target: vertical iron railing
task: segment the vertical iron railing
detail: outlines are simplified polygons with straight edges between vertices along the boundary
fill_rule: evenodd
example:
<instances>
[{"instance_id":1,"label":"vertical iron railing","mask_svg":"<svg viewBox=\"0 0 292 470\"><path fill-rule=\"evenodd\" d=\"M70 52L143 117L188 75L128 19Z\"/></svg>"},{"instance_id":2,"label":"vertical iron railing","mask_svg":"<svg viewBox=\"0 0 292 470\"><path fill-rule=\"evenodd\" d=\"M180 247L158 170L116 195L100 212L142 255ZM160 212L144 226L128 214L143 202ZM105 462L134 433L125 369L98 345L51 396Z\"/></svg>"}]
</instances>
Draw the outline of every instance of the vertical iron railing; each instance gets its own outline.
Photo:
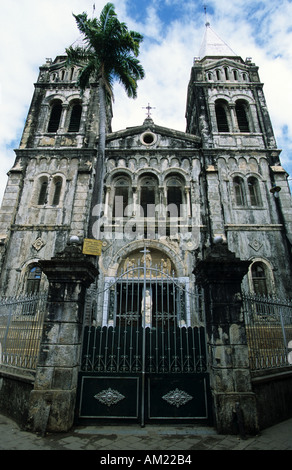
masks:
<instances>
[{"instance_id":1,"label":"vertical iron railing","mask_svg":"<svg viewBox=\"0 0 292 470\"><path fill-rule=\"evenodd\" d=\"M153 373L157 374L168 373L200 373L206 371L206 347L203 314L198 310L203 309L203 300L200 293L192 293L183 281L167 275L156 266L149 268L141 265L123 272L118 278L112 278L111 282L104 291L94 295L104 295L106 300L107 320L103 314L102 325L97 325L95 321L90 324L84 325L81 371L104 373ZM148 288L151 292L152 302L151 324L146 322L146 314L142 315L142 310L146 311L145 298L145 292ZM192 311L192 317L196 326L191 324L190 311Z\"/></svg>"},{"instance_id":2,"label":"vertical iron railing","mask_svg":"<svg viewBox=\"0 0 292 470\"><path fill-rule=\"evenodd\" d=\"M258 370L276 368L290 366L289 355L289 344L292 340L292 301L290 300L257 296L259 295L243 294L243 301L247 340L251 370Z\"/></svg>"},{"instance_id":3,"label":"vertical iron railing","mask_svg":"<svg viewBox=\"0 0 292 470\"><path fill-rule=\"evenodd\" d=\"M46 308L46 294L41 295L7 298L0 298L0 366L10 366L33 370L36 368L42 334L44 316Z\"/></svg>"}]
</instances>

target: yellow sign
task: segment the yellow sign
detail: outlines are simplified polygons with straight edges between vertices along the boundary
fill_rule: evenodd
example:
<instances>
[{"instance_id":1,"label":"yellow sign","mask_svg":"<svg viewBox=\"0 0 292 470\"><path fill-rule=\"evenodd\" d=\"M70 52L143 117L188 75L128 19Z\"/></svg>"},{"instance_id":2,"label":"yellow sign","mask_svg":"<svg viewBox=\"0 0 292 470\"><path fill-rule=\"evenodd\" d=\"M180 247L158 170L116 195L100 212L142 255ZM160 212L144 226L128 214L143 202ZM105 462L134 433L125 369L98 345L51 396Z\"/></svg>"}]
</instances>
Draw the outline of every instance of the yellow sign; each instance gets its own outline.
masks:
<instances>
[{"instance_id":1,"label":"yellow sign","mask_svg":"<svg viewBox=\"0 0 292 470\"><path fill-rule=\"evenodd\" d=\"M101 254L102 246L102 242L101 240L89 239L84 239L83 248L83 254L90 255L100 256Z\"/></svg>"}]
</instances>

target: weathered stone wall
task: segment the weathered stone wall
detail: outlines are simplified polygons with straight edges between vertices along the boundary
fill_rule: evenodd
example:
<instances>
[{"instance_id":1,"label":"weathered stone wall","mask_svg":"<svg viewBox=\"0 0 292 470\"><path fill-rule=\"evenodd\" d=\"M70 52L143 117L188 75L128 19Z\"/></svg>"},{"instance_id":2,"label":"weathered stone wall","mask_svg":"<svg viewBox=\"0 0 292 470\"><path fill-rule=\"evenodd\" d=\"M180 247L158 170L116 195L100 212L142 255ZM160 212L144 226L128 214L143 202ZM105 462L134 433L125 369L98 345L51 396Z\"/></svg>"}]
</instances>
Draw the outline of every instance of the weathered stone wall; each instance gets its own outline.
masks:
<instances>
[{"instance_id":1,"label":"weathered stone wall","mask_svg":"<svg viewBox=\"0 0 292 470\"><path fill-rule=\"evenodd\" d=\"M3 260L1 283L1 291L8 295L20 294L25 288L25 276L28 266L40 259L50 259L55 252L63 250L70 235L77 235L84 239L87 232L87 224L90 199L89 189L92 176L92 163L95 157L95 151L86 150L80 159L75 150L62 151L58 154L50 151L25 151L17 151L21 158L23 170L18 173L17 182L15 172L11 173L2 206L1 215L4 249L5 256ZM44 175L49 179L48 201L42 205L38 205L39 181ZM56 207L52 205L53 180L55 176L62 179L62 188L59 203ZM13 201L10 195L14 195Z\"/></svg>"},{"instance_id":2,"label":"weathered stone wall","mask_svg":"<svg viewBox=\"0 0 292 470\"><path fill-rule=\"evenodd\" d=\"M34 378L34 374L29 374L24 371L18 370L13 370L9 372L9 368L4 367L0 369L0 407L1 413L10 417L16 421L20 426L25 427L27 423L28 415L28 406L30 394L33 388Z\"/></svg>"},{"instance_id":3,"label":"weathered stone wall","mask_svg":"<svg viewBox=\"0 0 292 470\"><path fill-rule=\"evenodd\" d=\"M47 313L45 317L39 357L34 385L29 398L29 428L35 431L51 430L56 431L68 431L73 424L75 414L78 374L80 366L80 356L85 297L86 290L97 276L98 272L88 257L82 254L79 246L67 246L63 252L58 254L50 260L40 262L41 267L49 279Z\"/></svg>"},{"instance_id":4,"label":"weathered stone wall","mask_svg":"<svg viewBox=\"0 0 292 470\"><path fill-rule=\"evenodd\" d=\"M272 370L274 371L262 371L262 374L252 378L252 387L256 397L258 420L260 429L264 429L292 417L292 403L291 399L292 379L292 370L282 371Z\"/></svg>"},{"instance_id":5,"label":"weathered stone wall","mask_svg":"<svg viewBox=\"0 0 292 470\"><path fill-rule=\"evenodd\" d=\"M241 281L248 268L249 261L242 261L229 251L225 244L219 244L212 247L205 259L198 263L195 272L198 281L205 291L206 316L206 330L209 360L210 381L214 412L215 427L219 433L233 433L234 415L236 418L240 410L246 433L255 434L258 429L255 396L252 390L248 356L248 352L241 298Z\"/></svg>"}]
</instances>

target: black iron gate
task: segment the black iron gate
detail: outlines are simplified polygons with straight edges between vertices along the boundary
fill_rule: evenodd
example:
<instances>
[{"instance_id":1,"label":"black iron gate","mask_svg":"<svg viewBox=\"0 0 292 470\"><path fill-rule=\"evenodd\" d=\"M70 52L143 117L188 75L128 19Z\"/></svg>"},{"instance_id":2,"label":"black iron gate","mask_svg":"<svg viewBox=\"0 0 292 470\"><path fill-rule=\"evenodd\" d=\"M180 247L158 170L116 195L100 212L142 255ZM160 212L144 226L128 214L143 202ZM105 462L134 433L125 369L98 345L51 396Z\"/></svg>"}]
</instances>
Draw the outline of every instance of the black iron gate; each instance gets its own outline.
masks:
<instances>
[{"instance_id":1,"label":"black iron gate","mask_svg":"<svg viewBox=\"0 0 292 470\"><path fill-rule=\"evenodd\" d=\"M102 420L128 420L138 422L143 426L147 422L161 422L165 420L194 422L198 420L210 424L211 420L209 405L209 384L206 366L206 350L204 326L192 326L191 310L194 304L194 294L190 293L186 285L159 268L147 267L144 262L144 266L129 269L111 283L105 292L106 314L101 325L86 325L84 331L81 370L79 374L78 410L78 422ZM199 304L200 296L196 294L195 303Z\"/></svg>"}]
</instances>

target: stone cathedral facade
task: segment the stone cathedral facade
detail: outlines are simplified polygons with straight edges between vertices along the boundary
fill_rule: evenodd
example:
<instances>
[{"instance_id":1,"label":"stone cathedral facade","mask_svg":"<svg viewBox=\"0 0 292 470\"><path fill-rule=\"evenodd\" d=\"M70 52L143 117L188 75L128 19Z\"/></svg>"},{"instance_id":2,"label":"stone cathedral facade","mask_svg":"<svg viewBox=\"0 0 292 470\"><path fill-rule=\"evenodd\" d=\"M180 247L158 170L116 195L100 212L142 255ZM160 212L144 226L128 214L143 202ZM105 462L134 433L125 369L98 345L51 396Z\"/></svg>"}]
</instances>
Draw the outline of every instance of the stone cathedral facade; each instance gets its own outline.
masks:
<instances>
[{"instance_id":1,"label":"stone cathedral facade","mask_svg":"<svg viewBox=\"0 0 292 470\"><path fill-rule=\"evenodd\" d=\"M244 60L231 50L207 24L201 50L191 69L186 108L186 133L169 129L155 123L149 113L144 122L133 127L124 129L112 132L111 125L112 111L108 108L103 213L92 234L88 234L92 181L100 176L94 174L98 135L98 91L95 83L81 96L76 83L78 71L75 67L69 70L64 67L64 56L59 56L41 66L30 108L14 164L10 171L0 213L1 263L0 289L2 295L21 295L47 289L47 280L37 264L41 260L47 260L63 250L73 235L81 240L95 238L102 241L102 254L98 259L99 277L91 291L100 292L129 267L143 263L142 249L146 246L151 263L157 265L162 273L173 276L190 289L195 291L196 281L193 272L197 262L204 258L205 250L215 242L225 244L239 259L251 261L249 270L243 281L243 288L250 292L287 297L291 296L291 246L292 222L291 199L286 173L280 162L280 151L277 147L257 67L250 58ZM95 321L106 324L109 320L107 299L100 294L94 310ZM196 322L190 306L187 322Z\"/></svg>"},{"instance_id":2,"label":"stone cathedral facade","mask_svg":"<svg viewBox=\"0 0 292 470\"><path fill-rule=\"evenodd\" d=\"M145 423L198 422L212 424L222 433L234 433L234 422L245 423L246 432L253 433L287 415L290 406L291 368L271 377L253 375L247 339L247 329L242 292L291 299L292 205L286 170L282 167L257 67L250 58L243 60L222 41L207 23L201 49L191 68L186 107L186 133L155 124L150 111L142 124L126 128L112 132L112 108L107 108L107 128L104 176L95 173L98 143L99 114L98 85L93 81L81 96L77 84L78 68L65 68L65 56L59 56L41 66L30 108L14 164L10 171L0 213L0 297L17 297L21 314L15 313L14 328L23 339L22 326L28 324L29 337L40 329L41 337L35 348L35 363L19 375L17 367L1 368L0 408L19 418L33 431L68 431L74 422L109 420ZM102 188L102 205L91 210L92 187L97 177ZM45 293L46 302L28 312L21 307L25 300L33 303L37 293ZM85 246L99 244L100 254L94 257ZM43 321L41 329L36 326L39 318ZM253 304L251 314L259 315ZM2 351L7 349L6 335ZM1 329L8 332L8 323Z\"/></svg>"}]
</instances>

